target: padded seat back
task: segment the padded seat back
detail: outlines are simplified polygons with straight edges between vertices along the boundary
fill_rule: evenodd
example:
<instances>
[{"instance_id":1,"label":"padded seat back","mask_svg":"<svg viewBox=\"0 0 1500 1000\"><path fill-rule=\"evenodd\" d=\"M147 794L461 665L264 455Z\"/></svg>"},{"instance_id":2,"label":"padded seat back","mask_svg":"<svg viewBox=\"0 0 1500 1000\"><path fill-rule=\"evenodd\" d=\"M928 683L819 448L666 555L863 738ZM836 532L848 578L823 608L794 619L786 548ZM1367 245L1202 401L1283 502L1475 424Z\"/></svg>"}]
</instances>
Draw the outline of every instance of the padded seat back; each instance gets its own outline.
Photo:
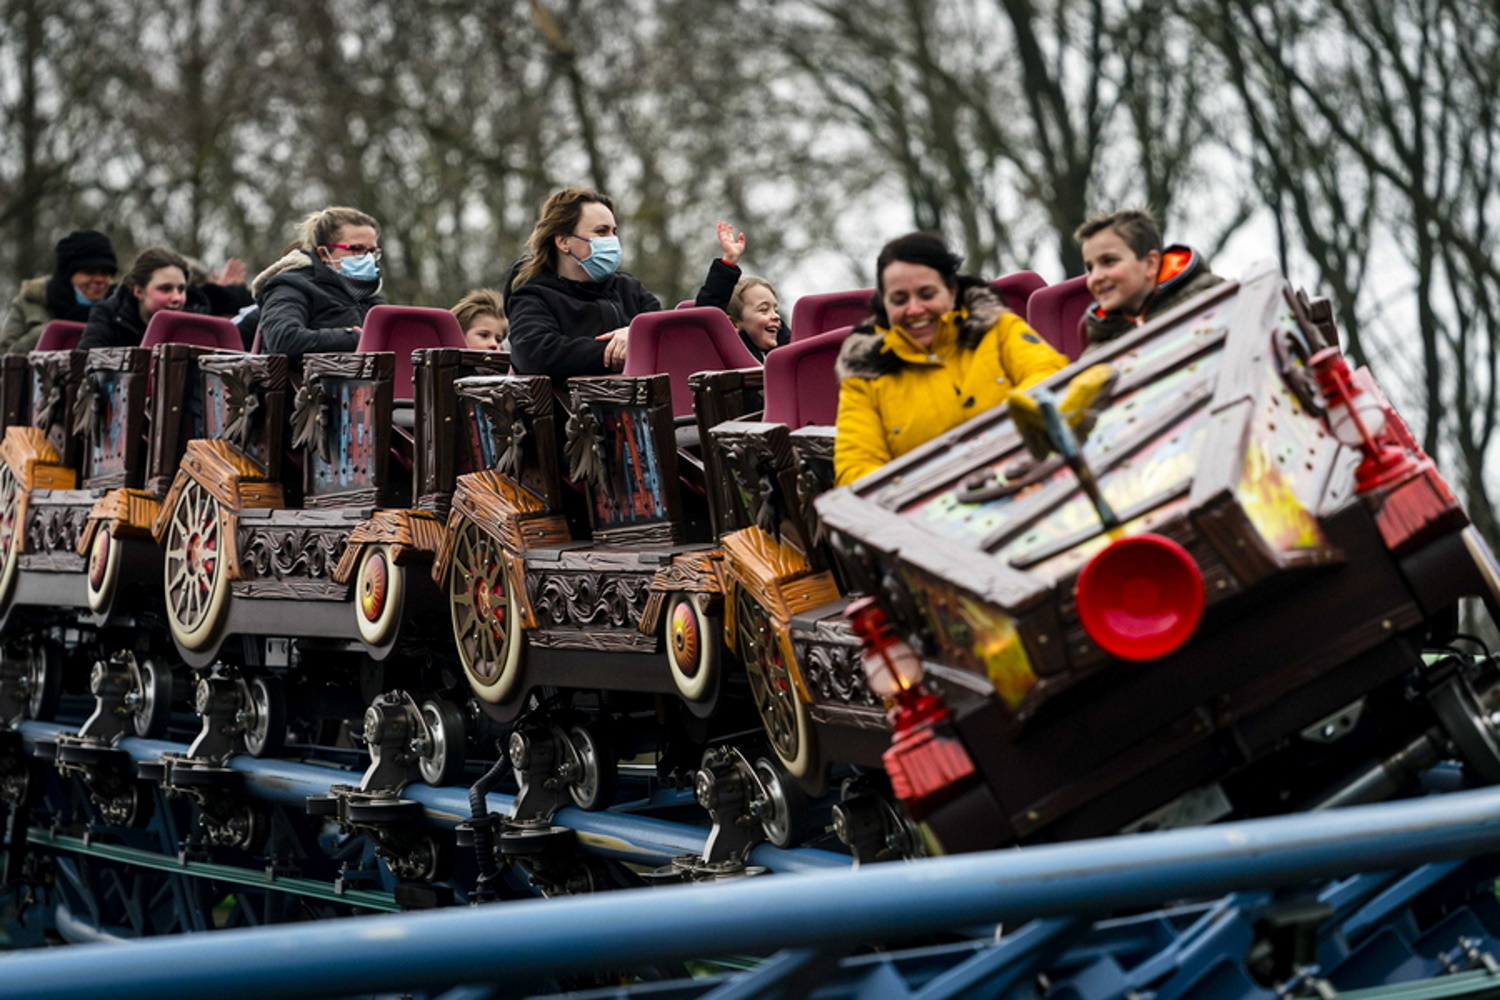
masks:
<instances>
[{"instance_id":1,"label":"padded seat back","mask_svg":"<svg viewBox=\"0 0 1500 1000\"><path fill-rule=\"evenodd\" d=\"M630 376L668 375L670 380L672 411L674 418L693 414L693 395L687 380L695 372L758 367L759 363L746 347L725 312L712 306L638 314L631 320L623 375Z\"/></svg>"},{"instance_id":2,"label":"padded seat back","mask_svg":"<svg viewBox=\"0 0 1500 1000\"><path fill-rule=\"evenodd\" d=\"M76 349L85 328L85 323L63 320L52 320L46 324L34 349L39 351L70 350Z\"/></svg>"},{"instance_id":3,"label":"padded seat back","mask_svg":"<svg viewBox=\"0 0 1500 1000\"><path fill-rule=\"evenodd\" d=\"M174 343L236 351L244 351L243 341L238 329L230 319L170 310L163 310L154 314L148 324L140 346L149 349L159 344Z\"/></svg>"},{"instance_id":4,"label":"padded seat back","mask_svg":"<svg viewBox=\"0 0 1500 1000\"><path fill-rule=\"evenodd\" d=\"M795 303L792 315L792 339L797 341L847 326L858 326L871 316L870 303L875 290L870 288L802 296Z\"/></svg>"},{"instance_id":5,"label":"padded seat back","mask_svg":"<svg viewBox=\"0 0 1500 1000\"><path fill-rule=\"evenodd\" d=\"M835 372L836 361L841 347L854 328L847 326L774 349L767 356L765 364L765 421L786 424L792 430L811 425L833 425L837 414L839 382Z\"/></svg>"},{"instance_id":6,"label":"padded seat back","mask_svg":"<svg viewBox=\"0 0 1500 1000\"><path fill-rule=\"evenodd\" d=\"M445 347L463 349L466 344L461 324L451 312L442 309L412 306L380 305L372 308L366 315L356 352L365 353L390 351L395 354L393 397L395 401L412 401L415 397L411 353L418 349Z\"/></svg>"},{"instance_id":7,"label":"padded seat back","mask_svg":"<svg viewBox=\"0 0 1500 1000\"><path fill-rule=\"evenodd\" d=\"M1029 300L1034 293L1048 286L1044 278L1032 271L1021 271L1002 276L991 281L991 286L1000 296L1006 307L1011 311L1024 318L1027 314Z\"/></svg>"},{"instance_id":8,"label":"padded seat back","mask_svg":"<svg viewBox=\"0 0 1500 1000\"><path fill-rule=\"evenodd\" d=\"M1078 276L1033 292L1027 306L1027 321L1043 338L1071 360L1076 360L1088 344L1082 318L1093 298L1086 288L1084 276Z\"/></svg>"}]
</instances>

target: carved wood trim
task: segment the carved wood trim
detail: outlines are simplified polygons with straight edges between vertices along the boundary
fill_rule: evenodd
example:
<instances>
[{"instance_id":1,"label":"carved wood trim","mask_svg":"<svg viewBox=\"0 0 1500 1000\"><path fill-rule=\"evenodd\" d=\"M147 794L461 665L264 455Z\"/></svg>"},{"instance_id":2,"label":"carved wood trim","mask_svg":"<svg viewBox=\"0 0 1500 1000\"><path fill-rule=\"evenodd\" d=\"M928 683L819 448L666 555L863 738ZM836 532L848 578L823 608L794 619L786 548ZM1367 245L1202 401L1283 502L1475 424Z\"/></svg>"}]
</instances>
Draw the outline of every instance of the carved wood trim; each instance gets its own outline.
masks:
<instances>
[{"instance_id":1,"label":"carved wood trim","mask_svg":"<svg viewBox=\"0 0 1500 1000\"><path fill-rule=\"evenodd\" d=\"M725 575L722 550L715 549L678 554L673 557L672 562L655 573L649 585L650 594L638 628L644 634L655 635L669 594L680 592L713 594L715 598L704 611L711 615L722 608L722 595L725 589Z\"/></svg>"},{"instance_id":2,"label":"carved wood trim","mask_svg":"<svg viewBox=\"0 0 1500 1000\"><path fill-rule=\"evenodd\" d=\"M6 429L4 440L0 444L0 460L10 467L20 487L27 491L35 489L71 489L76 487L76 474L61 464L61 456L42 430L34 427L11 427Z\"/></svg>"},{"instance_id":3,"label":"carved wood trim","mask_svg":"<svg viewBox=\"0 0 1500 1000\"><path fill-rule=\"evenodd\" d=\"M725 572L764 608L777 618L788 621L794 616L839 600L841 595L831 573L812 569L797 549L777 542L755 528L725 535L723 542Z\"/></svg>"},{"instance_id":4,"label":"carved wood trim","mask_svg":"<svg viewBox=\"0 0 1500 1000\"><path fill-rule=\"evenodd\" d=\"M77 552L85 557L97 531L103 529L115 537L150 538L153 525L160 515L161 502L145 489L112 489L96 502L88 517L88 522L78 543Z\"/></svg>"},{"instance_id":5,"label":"carved wood trim","mask_svg":"<svg viewBox=\"0 0 1500 1000\"><path fill-rule=\"evenodd\" d=\"M349 535L348 544L334 573L334 579L344 584L351 580L357 568L361 552L367 544L385 544L391 546L391 560L398 565L435 554L444 542L444 525L431 513L425 510L397 510L377 511L373 517L359 523Z\"/></svg>"}]
</instances>

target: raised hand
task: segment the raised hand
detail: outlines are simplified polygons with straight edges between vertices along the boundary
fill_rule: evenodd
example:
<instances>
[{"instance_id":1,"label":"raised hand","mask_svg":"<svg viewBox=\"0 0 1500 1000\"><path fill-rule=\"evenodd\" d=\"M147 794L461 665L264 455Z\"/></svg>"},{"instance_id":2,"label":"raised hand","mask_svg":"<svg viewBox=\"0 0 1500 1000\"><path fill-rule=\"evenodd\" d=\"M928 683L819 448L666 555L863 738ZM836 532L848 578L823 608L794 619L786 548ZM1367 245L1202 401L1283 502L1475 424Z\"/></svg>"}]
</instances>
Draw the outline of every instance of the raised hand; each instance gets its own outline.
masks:
<instances>
[{"instance_id":1,"label":"raised hand","mask_svg":"<svg viewBox=\"0 0 1500 1000\"><path fill-rule=\"evenodd\" d=\"M723 251L722 256L725 261L735 265L745 250L746 238L743 233L736 234L733 226L726 222L720 220L716 226L716 232Z\"/></svg>"}]
</instances>

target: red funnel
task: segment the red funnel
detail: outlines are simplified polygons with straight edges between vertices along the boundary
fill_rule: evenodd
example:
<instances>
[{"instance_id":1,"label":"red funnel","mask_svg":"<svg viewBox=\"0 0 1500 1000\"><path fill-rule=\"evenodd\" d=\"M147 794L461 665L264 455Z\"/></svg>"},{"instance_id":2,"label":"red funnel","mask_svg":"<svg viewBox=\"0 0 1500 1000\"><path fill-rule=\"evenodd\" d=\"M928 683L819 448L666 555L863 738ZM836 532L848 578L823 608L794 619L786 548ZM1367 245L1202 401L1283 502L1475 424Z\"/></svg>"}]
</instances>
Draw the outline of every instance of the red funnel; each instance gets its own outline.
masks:
<instances>
[{"instance_id":1,"label":"red funnel","mask_svg":"<svg viewBox=\"0 0 1500 1000\"><path fill-rule=\"evenodd\" d=\"M1121 659L1146 660L1162 657L1178 649L1193 634L1201 619L1206 597L1201 571L1187 551L1171 539L1148 533L1116 540L1083 567L1076 584L1076 600L1079 618L1089 636L1104 650Z\"/></svg>"}]
</instances>

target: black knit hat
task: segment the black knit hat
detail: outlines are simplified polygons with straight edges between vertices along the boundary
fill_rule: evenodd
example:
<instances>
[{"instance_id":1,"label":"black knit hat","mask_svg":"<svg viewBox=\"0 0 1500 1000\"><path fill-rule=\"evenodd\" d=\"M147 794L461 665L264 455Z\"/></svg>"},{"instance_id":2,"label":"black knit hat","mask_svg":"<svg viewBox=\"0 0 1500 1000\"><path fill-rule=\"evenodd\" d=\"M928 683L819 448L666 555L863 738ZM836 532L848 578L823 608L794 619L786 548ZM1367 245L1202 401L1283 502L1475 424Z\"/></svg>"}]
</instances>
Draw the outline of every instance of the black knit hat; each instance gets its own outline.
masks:
<instances>
[{"instance_id":1,"label":"black knit hat","mask_svg":"<svg viewBox=\"0 0 1500 1000\"><path fill-rule=\"evenodd\" d=\"M118 272L118 262L108 237L99 231L88 230L73 232L58 242L56 249L56 272L70 276L80 270L95 269L106 269L113 273Z\"/></svg>"}]
</instances>

